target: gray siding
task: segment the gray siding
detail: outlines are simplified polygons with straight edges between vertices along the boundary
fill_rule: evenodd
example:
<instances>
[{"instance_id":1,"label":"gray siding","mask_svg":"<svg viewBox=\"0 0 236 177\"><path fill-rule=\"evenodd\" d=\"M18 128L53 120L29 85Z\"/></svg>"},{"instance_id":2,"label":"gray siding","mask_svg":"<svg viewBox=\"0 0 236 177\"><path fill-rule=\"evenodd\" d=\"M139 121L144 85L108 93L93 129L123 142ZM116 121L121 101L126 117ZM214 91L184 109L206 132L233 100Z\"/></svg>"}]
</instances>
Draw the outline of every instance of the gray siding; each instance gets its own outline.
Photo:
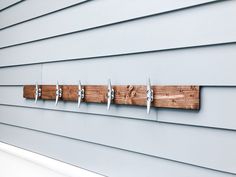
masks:
<instances>
[{"instance_id":1,"label":"gray siding","mask_svg":"<svg viewBox=\"0 0 236 177\"><path fill-rule=\"evenodd\" d=\"M23 0L1 0L0 5L0 11L4 11L4 10L13 6L21 2Z\"/></svg>"},{"instance_id":2,"label":"gray siding","mask_svg":"<svg viewBox=\"0 0 236 177\"><path fill-rule=\"evenodd\" d=\"M236 85L235 69L236 47L236 25L232 18L236 15L236 1L196 0L185 0L181 1L163 0L138 1L100 0L83 1L83 0L60 1L56 3L52 0L47 2L33 0L18 2L9 1L0 5L0 9L9 6L0 12L0 141L7 143L57 159L86 169L110 176L155 176L172 177L207 176L222 177L235 176L236 172L236 131L235 111ZM119 106L112 105L110 110L106 111L106 105L94 104L83 104L79 110L75 102L59 103L56 108L53 101L40 101L36 104L31 100L25 100L22 96L22 85L35 83L52 84L58 81L62 84L77 84L79 79L85 84L106 84L108 78L112 79L113 84L145 84L147 77L151 78L153 84L195 84L202 85L201 106L201 111L191 111L164 109L151 109L150 115L146 115L145 107Z\"/></svg>"}]
</instances>

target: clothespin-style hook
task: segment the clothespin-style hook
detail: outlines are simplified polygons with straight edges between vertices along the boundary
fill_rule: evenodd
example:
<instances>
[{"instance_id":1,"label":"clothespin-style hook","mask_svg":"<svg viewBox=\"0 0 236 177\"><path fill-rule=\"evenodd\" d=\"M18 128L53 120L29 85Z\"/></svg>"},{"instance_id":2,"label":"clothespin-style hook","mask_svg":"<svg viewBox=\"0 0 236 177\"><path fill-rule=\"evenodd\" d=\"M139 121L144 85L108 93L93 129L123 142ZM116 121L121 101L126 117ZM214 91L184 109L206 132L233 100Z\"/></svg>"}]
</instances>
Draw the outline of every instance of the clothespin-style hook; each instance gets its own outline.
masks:
<instances>
[{"instance_id":1,"label":"clothespin-style hook","mask_svg":"<svg viewBox=\"0 0 236 177\"><path fill-rule=\"evenodd\" d=\"M56 106L60 97L61 99L62 95L62 91L61 87L60 87L58 82L57 81L56 90L56 97L55 104Z\"/></svg>"},{"instance_id":2,"label":"clothespin-style hook","mask_svg":"<svg viewBox=\"0 0 236 177\"><path fill-rule=\"evenodd\" d=\"M151 103L153 100L153 91L151 87L150 77L147 82L147 89L146 93L147 103L147 113L148 115L150 111Z\"/></svg>"},{"instance_id":3,"label":"clothespin-style hook","mask_svg":"<svg viewBox=\"0 0 236 177\"><path fill-rule=\"evenodd\" d=\"M81 81L79 79L78 90L78 107L80 107L80 104L82 100L83 98L84 100L85 92L81 85Z\"/></svg>"},{"instance_id":4,"label":"clothespin-style hook","mask_svg":"<svg viewBox=\"0 0 236 177\"><path fill-rule=\"evenodd\" d=\"M35 88L35 103L37 103L38 98L41 97L41 88L39 87L37 82L36 81Z\"/></svg>"},{"instance_id":5,"label":"clothespin-style hook","mask_svg":"<svg viewBox=\"0 0 236 177\"><path fill-rule=\"evenodd\" d=\"M107 98L107 110L109 110L110 106L112 100L114 100L115 93L113 87L112 89L111 81L109 78L108 83Z\"/></svg>"}]
</instances>

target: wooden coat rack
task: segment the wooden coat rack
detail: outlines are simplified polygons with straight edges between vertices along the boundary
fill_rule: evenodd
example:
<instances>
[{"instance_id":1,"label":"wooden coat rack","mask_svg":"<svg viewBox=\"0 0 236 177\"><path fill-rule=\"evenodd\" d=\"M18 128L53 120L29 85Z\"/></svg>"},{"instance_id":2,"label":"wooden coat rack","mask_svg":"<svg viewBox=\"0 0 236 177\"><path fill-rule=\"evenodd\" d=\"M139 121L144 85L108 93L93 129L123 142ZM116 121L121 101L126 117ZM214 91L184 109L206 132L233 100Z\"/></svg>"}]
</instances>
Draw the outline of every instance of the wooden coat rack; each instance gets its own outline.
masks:
<instances>
[{"instance_id":1,"label":"wooden coat rack","mask_svg":"<svg viewBox=\"0 0 236 177\"><path fill-rule=\"evenodd\" d=\"M109 110L110 103L115 104L147 106L147 112L149 113L150 106L154 107L169 108L183 109L198 110L200 109L200 87L191 85L192 86L163 86L155 85L151 86L150 83L146 85L115 85L111 86L110 81L108 85L85 85L81 86L81 84L77 85L25 85L23 89L23 97L29 99L35 99L36 102L38 99L49 100L56 100L55 105L58 100L65 101L69 101L78 102L78 107L80 104L80 102L93 103L108 103L107 107Z\"/></svg>"}]
</instances>

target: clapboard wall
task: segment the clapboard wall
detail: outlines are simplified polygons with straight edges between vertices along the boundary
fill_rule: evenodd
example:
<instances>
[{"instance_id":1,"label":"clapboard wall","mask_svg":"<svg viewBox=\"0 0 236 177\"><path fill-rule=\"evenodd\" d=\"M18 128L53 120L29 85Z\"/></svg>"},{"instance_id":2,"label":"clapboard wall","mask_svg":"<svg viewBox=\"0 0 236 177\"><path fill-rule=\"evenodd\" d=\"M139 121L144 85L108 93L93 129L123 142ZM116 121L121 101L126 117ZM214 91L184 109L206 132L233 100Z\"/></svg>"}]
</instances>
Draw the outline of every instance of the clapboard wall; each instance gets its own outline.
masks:
<instances>
[{"instance_id":1,"label":"clapboard wall","mask_svg":"<svg viewBox=\"0 0 236 177\"><path fill-rule=\"evenodd\" d=\"M180 1L168 0L139 0L135 1L117 0L52 0L48 1L28 0L24 1L10 0L0 1L0 126L0 141L38 153L108 176L126 176L199 177L228 177L236 175L236 113L235 109L236 89L236 23L234 19L236 15L236 0L184 0ZM112 105L110 110L106 111L106 105L94 104L83 104L79 110L75 103L60 103L55 107L53 101L40 101L36 104L31 100L25 100L22 95L23 85L36 83L51 84L58 82L62 84L77 84L79 79L84 84L106 84L109 77L113 84L144 84L149 76L153 84L180 85L190 84L201 85L201 111L191 111L164 109L151 109L150 115L146 115L146 107L118 106Z\"/></svg>"}]
</instances>

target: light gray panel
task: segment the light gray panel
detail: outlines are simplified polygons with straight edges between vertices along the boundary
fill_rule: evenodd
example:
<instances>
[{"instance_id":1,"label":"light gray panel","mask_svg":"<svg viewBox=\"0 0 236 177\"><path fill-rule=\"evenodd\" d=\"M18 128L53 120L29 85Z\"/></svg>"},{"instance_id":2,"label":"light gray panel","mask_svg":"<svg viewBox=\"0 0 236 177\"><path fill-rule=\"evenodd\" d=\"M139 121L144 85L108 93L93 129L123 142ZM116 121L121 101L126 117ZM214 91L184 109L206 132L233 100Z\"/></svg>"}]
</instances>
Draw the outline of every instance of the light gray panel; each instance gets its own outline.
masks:
<instances>
[{"instance_id":1,"label":"light gray panel","mask_svg":"<svg viewBox=\"0 0 236 177\"><path fill-rule=\"evenodd\" d=\"M234 131L221 130L205 128L162 123L158 122L116 118L107 116L89 115L72 113L55 111L48 111L44 110L1 106L1 122L13 125L21 126L60 135L91 142L128 150L158 157L195 165L227 172L236 173L236 154L232 153L236 147L236 132Z\"/></svg>"},{"instance_id":2,"label":"light gray panel","mask_svg":"<svg viewBox=\"0 0 236 177\"><path fill-rule=\"evenodd\" d=\"M113 84L145 84L148 77L150 77L153 84L174 85L186 84L189 85L207 85L236 86L236 77L234 77L235 73L236 44L232 44L230 45L221 45L217 46L177 50L161 52L156 52L141 54L127 55L112 57L104 57L95 59L60 62L43 64L43 83L48 84L56 83L57 79L60 83L69 84L77 84L79 78L85 84L106 84L108 78L111 78ZM38 65L20 66L14 67L0 68L0 77L2 85L8 84L13 85L19 84L19 85L35 83L36 81L40 82L37 76L42 72L38 72L40 64Z\"/></svg>"},{"instance_id":3,"label":"light gray panel","mask_svg":"<svg viewBox=\"0 0 236 177\"><path fill-rule=\"evenodd\" d=\"M213 85L236 85L235 71L236 45L232 44L233 45L224 45L212 47L197 48L162 52L156 52L143 54L127 55L116 57L110 57L87 60L83 60L63 62L43 64L43 82L49 84L56 83L57 80L62 83L67 84L76 84L80 78L84 84L106 84L108 78L111 78L114 84L145 84L147 77L150 77L153 84L163 84L167 85L176 84ZM22 66L3 68L0 69L0 85L19 85L35 83L36 81L40 82L39 76L41 76L40 65L30 65L26 66ZM120 71L122 67L122 73Z\"/></svg>"},{"instance_id":4,"label":"light gray panel","mask_svg":"<svg viewBox=\"0 0 236 177\"><path fill-rule=\"evenodd\" d=\"M0 87L0 104L9 105L14 105L23 107L38 108L71 112L86 113L90 114L105 115L116 116L125 118L129 118L150 120L162 122L167 122L180 124L193 125L207 127L212 127L224 129L229 129L236 130L236 123L235 119L236 113L234 110L235 105L233 98L236 98L236 87L205 87L201 89L202 93L201 98L201 111L192 111L172 109L162 109L152 108L149 116L146 113L146 107L126 106L112 105L109 111L106 110L106 104L86 104L82 103L81 107L82 108L78 109L77 104L72 102L59 102L58 107L55 106L53 101L43 101L39 100L36 105L33 100L25 100L22 95L23 95L23 87Z\"/></svg>"},{"instance_id":5,"label":"light gray panel","mask_svg":"<svg viewBox=\"0 0 236 177\"><path fill-rule=\"evenodd\" d=\"M104 57L95 59L74 61L43 64L43 83L49 84L52 83L56 83L57 79L61 83L66 84L77 83L79 79L85 84L106 84L108 78L111 78L113 84L145 84L149 76L151 78L152 84L175 85L182 85L186 84L191 85L236 85L235 68L236 60L235 62L236 54L236 44L225 45L210 47L197 48L159 52L111 57Z\"/></svg>"},{"instance_id":6,"label":"light gray panel","mask_svg":"<svg viewBox=\"0 0 236 177\"><path fill-rule=\"evenodd\" d=\"M218 3L207 5L167 14L160 16L155 16L117 25L82 32L42 41L14 47L7 48L0 50L0 57L3 58L1 62L1 66L12 65L23 63L30 63L51 61L60 60L77 59L86 57L90 57L110 55L129 53L156 50L162 50L174 48L179 48L192 46L207 45L218 43L235 42L236 36L236 26L232 19L232 17L236 15L235 6L236 8L236 1L223 1L222 3Z\"/></svg>"},{"instance_id":7,"label":"light gray panel","mask_svg":"<svg viewBox=\"0 0 236 177\"><path fill-rule=\"evenodd\" d=\"M23 0L1 0L0 3L0 10L2 10L17 3L21 2Z\"/></svg>"},{"instance_id":8,"label":"light gray panel","mask_svg":"<svg viewBox=\"0 0 236 177\"><path fill-rule=\"evenodd\" d=\"M31 65L14 67L0 68L0 85L16 85L31 84L35 84L36 82L40 83L42 82L41 77L42 76L41 69L41 64L36 64L38 65Z\"/></svg>"},{"instance_id":9,"label":"light gray panel","mask_svg":"<svg viewBox=\"0 0 236 177\"><path fill-rule=\"evenodd\" d=\"M164 12L168 12L174 10L193 6L210 2L215 2L215 0L184 0L180 1L166 0L158 0L160 1L152 0L147 1L141 0L132 1L122 0L97 0L87 3L64 10L59 13L55 13L17 26L12 27L0 32L0 47L2 47L29 41L36 40L49 37L82 30L93 28L95 27L123 21L141 17L154 14L159 14Z\"/></svg>"},{"instance_id":10,"label":"light gray panel","mask_svg":"<svg viewBox=\"0 0 236 177\"><path fill-rule=\"evenodd\" d=\"M17 5L0 13L0 28L4 28L15 24L24 21L49 13L50 13L69 6L85 1L86 0L59 0L61 1L55 0L46 1L42 0L43 1L35 0L27 0Z\"/></svg>"},{"instance_id":11,"label":"light gray panel","mask_svg":"<svg viewBox=\"0 0 236 177\"><path fill-rule=\"evenodd\" d=\"M41 154L69 163L73 164L80 167L113 177L128 177L132 176L141 177L145 176L180 177L228 177L235 176L232 174L219 172L194 166L152 157L130 152L112 148L84 142L44 133L9 126L0 124L0 140L7 143Z\"/></svg>"}]
</instances>

